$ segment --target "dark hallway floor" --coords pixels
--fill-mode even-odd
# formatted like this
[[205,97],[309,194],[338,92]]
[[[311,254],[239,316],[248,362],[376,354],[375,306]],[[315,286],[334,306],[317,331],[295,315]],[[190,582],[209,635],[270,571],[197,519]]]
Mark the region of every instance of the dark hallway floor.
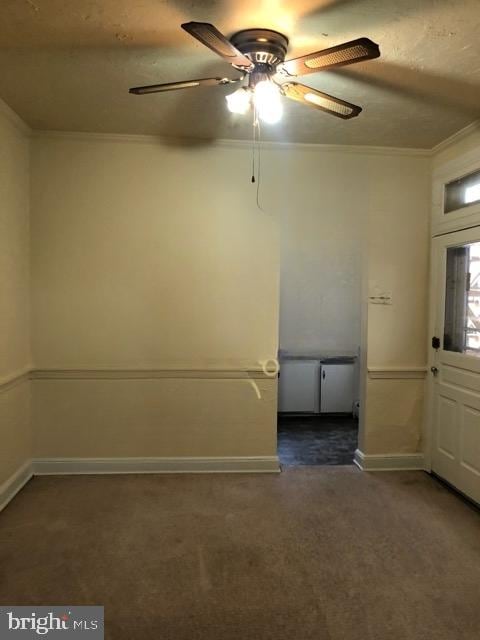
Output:
[[304,416],[279,414],[278,419],[278,453],[281,464],[286,466],[305,465],[344,465],[353,464],[354,451],[357,447],[358,431],[358,421],[352,417],[346,416]]

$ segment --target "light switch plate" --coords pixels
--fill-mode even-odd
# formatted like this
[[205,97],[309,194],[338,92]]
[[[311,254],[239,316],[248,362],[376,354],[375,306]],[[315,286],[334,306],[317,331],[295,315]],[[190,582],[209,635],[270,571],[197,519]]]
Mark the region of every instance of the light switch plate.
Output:
[[381,293],[377,293],[369,296],[369,301],[371,304],[388,305],[392,305],[392,296],[391,292],[383,292]]

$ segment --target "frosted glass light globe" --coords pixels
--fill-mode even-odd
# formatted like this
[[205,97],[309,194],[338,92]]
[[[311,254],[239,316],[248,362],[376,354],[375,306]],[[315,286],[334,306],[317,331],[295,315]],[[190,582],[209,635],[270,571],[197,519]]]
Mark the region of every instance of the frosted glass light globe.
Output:
[[251,95],[249,91],[244,87],[238,89],[233,93],[226,96],[227,106],[229,110],[233,113],[242,115],[246,113],[250,107]]
[[257,111],[261,120],[269,124],[274,124],[280,121],[283,114],[283,108],[280,93],[278,86],[269,80],[262,80],[255,86],[254,93],[254,100]]

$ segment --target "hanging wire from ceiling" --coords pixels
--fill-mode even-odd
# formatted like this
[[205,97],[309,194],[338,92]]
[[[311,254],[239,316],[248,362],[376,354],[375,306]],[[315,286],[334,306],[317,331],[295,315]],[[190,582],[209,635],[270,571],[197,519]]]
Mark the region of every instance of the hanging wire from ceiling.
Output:
[[253,105],[253,121],[252,144],[252,171],[251,182],[256,185],[256,205],[258,209],[264,213],[266,213],[260,203],[261,166],[261,132],[257,109],[255,105]]

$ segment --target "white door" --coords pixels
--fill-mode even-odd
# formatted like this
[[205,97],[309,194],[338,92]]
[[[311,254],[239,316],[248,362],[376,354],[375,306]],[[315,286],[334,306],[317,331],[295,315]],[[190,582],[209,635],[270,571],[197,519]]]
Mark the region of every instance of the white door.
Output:
[[433,471],[474,501],[480,503],[480,227],[447,234],[434,239],[432,270],[433,337],[440,339],[438,345],[432,344],[431,370],[431,466]]
[[321,413],[351,413],[353,409],[354,381],[354,364],[321,364]]
[[281,363],[280,368],[278,398],[278,412],[284,412],[315,413],[319,412],[319,361],[309,360],[290,360]]

